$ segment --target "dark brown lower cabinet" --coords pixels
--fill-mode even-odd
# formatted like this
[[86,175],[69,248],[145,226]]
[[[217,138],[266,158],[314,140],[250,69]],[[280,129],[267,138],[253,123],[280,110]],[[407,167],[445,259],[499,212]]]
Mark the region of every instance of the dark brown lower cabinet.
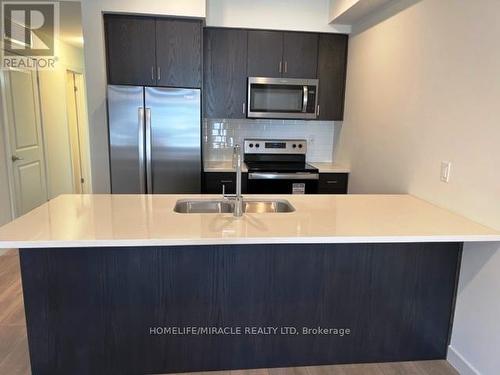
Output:
[[348,190],[348,173],[320,173],[319,189],[318,194],[347,194]]
[[[104,374],[108,375],[151,374],[320,365],[344,363],[384,362],[445,359],[451,331],[462,243],[396,243],[378,244],[355,243],[351,244],[275,244],[98,248],[20,249],[20,259],[32,374],[69,375]],[[216,214],[209,225],[231,226],[231,221],[215,220]],[[247,227],[265,225],[258,219],[248,221]]]
[[[236,189],[236,174],[229,172],[203,172],[203,194],[222,194],[223,186],[226,193],[230,194],[234,194]],[[318,194],[347,194],[348,190],[348,173],[320,173]],[[243,173],[242,178],[242,193],[247,193],[247,173]]]
[[[222,194],[224,188],[225,194],[235,194],[236,190],[236,174],[229,172],[205,172],[203,179],[203,187],[202,189],[204,194]],[[242,178],[242,193],[246,193],[246,189],[247,173],[243,173]]]

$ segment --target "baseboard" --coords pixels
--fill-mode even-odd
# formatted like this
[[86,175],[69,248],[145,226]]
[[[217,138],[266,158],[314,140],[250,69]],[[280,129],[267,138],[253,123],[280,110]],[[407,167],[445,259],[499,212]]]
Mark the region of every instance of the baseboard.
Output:
[[481,375],[481,373],[470,364],[459,352],[450,345],[448,348],[447,361],[458,371],[460,375]]

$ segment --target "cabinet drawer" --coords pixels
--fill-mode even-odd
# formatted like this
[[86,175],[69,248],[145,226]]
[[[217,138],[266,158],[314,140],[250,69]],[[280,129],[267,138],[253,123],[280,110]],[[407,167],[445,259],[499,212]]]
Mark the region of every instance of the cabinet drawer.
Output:
[[348,182],[348,173],[327,173],[325,174],[320,174],[319,187],[319,194],[347,194]]
[[[208,194],[222,194],[224,185],[226,195],[227,194],[235,194],[236,190],[236,173],[205,172],[204,174],[203,193]],[[242,173],[242,193],[246,192],[247,173]]]

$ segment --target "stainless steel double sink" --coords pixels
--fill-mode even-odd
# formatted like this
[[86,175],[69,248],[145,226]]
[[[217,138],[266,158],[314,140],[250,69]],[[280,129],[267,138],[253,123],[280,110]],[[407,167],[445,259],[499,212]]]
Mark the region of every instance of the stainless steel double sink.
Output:
[[[184,199],[182,200],[178,200],[174,208],[174,212],[186,214],[195,213],[232,213],[234,209],[234,201],[225,199],[211,200],[194,200]],[[286,200],[249,200],[243,199],[243,212],[248,213],[287,213],[294,212],[295,208]]]

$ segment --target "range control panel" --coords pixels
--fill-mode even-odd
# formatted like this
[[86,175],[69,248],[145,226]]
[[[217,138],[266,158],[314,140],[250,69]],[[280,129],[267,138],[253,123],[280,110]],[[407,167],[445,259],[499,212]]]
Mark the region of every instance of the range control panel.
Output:
[[244,139],[244,153],[247,154],[306,154],[307,148],[307,140],[286,140],[264,139]]

